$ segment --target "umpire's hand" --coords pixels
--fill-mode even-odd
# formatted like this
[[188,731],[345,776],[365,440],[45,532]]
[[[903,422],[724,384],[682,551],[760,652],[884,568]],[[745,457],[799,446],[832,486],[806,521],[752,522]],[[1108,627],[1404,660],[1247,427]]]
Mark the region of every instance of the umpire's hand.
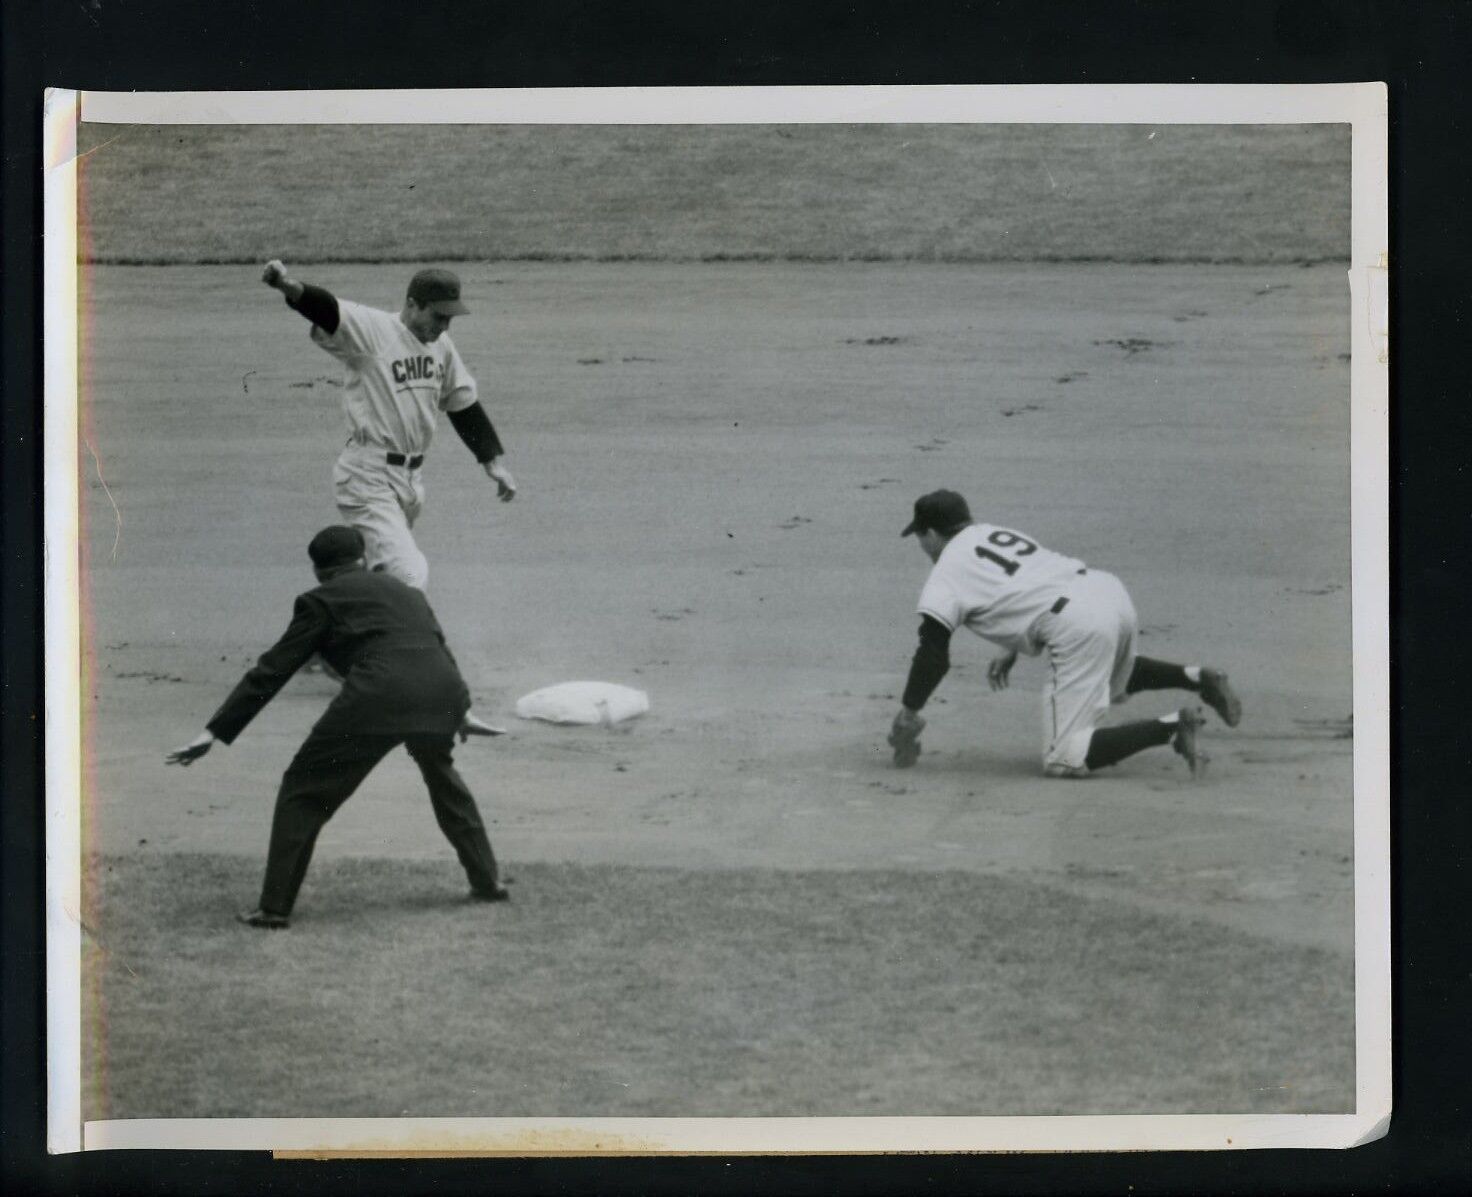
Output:
[[172,751],[165,758],[166,764],[177,764],[186,767],[207,753],[213,745],[215,738],[211,732],[205,731],[198,736],[188,744]]

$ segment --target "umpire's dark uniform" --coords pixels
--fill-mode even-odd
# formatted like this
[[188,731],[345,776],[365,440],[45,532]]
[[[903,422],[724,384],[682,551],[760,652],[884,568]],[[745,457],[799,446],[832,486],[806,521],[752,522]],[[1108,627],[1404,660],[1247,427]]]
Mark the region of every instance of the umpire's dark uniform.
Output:
[[424,777],[439,826],[453,845],[477,895],[493,894],[499,887],[497,865],[473,797],[452,764],[453,737],[470,706],[469,693],[424,594],[389,576],[349,563],[297,598],[292,621],[283,636],[249,671],[206,725],[216,738],[228,744],[316,652],[344,678],[342,689],[312,730],[284,774],[275,808],[260,909],[270,915],[289,917],[322,826],[388,752],[403,742]]

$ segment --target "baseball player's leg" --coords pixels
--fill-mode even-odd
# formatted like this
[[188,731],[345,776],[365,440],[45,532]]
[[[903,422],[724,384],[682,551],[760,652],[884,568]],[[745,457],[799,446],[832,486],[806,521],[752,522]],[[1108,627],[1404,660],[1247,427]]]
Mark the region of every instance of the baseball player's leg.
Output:
[[426,589],[429,570],[427,559],[419,548],[411,531],[422,511],[424,491],[419,471],[393,467],[391,474],[393,493],[403,519],[394,524],[395,532],[392,539],[385,547],[381,568],[410,585],[421,590]]
[[1116,576],[1106,571],[1093,571],[1087,582],[1093,589],[1094,601],[1115,627],[1116,648],[1110,679],[1111,701],[1116,704],[1124,702],[1129,696],[1128,681],[1133,674],[1138,634],[1138,615],[1126,588]]
[[428,563],[412,536],[412,523],[419,513],[421,492],[408,480],[408,470],[377,461],[373,450],[350,445],[339,458],[333,474],[337,506],[344,520],[364,534],[368,568],[389,573],[409,585],[423,590],[427,582]]
[[[1158,719],[1137,721],[1109,727],[1097,726],[1108,710],[1109,660],[1118,652],[1106,633],[1099,633],[1092,644],[1064,659],[1063,666],[1055,675],[1059,680],[1045,688],[1044,702],[1051,705],[1051,712],[1045,711],[1045,720],[1051,714],[1055,731],[1044,755],[1044,770],[1049,776],[1080,778],[1150,748],[1169,745],[1186,760],[1193,776],[1199,776],[1208,758],[1197,748],[1196,733],[1200,725],[1200,712],[1188,707]],[[1093,676],[1070,674],[1069,666],[1079,662],[1087,666],[1092,659]]]
[[261,911],[284,918],[290,915],[313,853],[315,842],[322,827],[398,740],[393,736],[323,735],[314,730],[298,751],[283,776],[273,816],[266,871],[260,902]]
[[1045,747],[1043,757],[1044,772],[1054,777],[1080,777],[1088,775],[1087,756],[1091,738],[1099,721],[1107,714],[1110,704],[1110,677],[1117,649],[1111,630],[1077,622],[1057,628],[1048,648],[1049,674],[1042,694]]
[[1103,571],[1094,571],[1089,583],[1097,588],[1099,600],[1114,603],[1120,616],[1122,650],[1115,673],[1113,688],[1116,702],[1143,691],[1177,689],[1200,694],[1205,702],[1213,708],[1229,726],[1237,726],[1241,716],[1240,700],[1230,686],[1225,671],[1211,666],[1182,665],[1153,658],[1135,655],[1133,646],[1137,631],[1137,617],[1127,592],[1117,578]]
[[1073,591],[1066,611],[1054,617],[1048,629],[1050,678],[1044,690],[1045,718],[1051,735],[1044,756],[1045,772],[1051,776],[1082,777],[1146,749],[1169,744],[1187,760],[1194,776],[1206,760],[1196,747],[1195,735],[1200,716],[1187,708],[1163,718],[1104,728],[1098,726],[1111,704],[1125,695],[1127,679],[1133,674],[1137,618],[1127,592],[1117,578],[1101,571],[1091,576]]
[[[1089,751],[1082,760],[1090,772],[1115,764],[1147,749],[1169,744],[1181,733],[1182,710],[1161,718],[1145,718],[1111,727],[1095,727],[1093,736],[1089,736]],[[1192,754],[1195,754],[1194,736],[1196,731],[1194,725],[1187,731],[1192,737]],[[1189,724],[1189,711],[1185,712],[1186,720]]]
[[453,740],[451,736],[417,736],[406,739],[406,748],[418,766],[426,784],[437,823],[455,850],[470,882],[473,894],[492,899],[506,896],[500,881],[499,869],[474,798],[452,762]]
[[1149,690],[1178,689],[1200,694],[1204,702],[1213,708],[1227,725],[1235,727],[1240,723],[1242,711],[1240,699],[1230,684],[1226,672],[1218,667],[1195,665],[1183,665],[1145,657],[1136,657],[1127,685],[1129,694]]
[[1177,689],[1199,694],[1204,702],[1213,708],[1227,725],[1234,727],[1239,724],[1242,712],[1240,699],[1230,685],[1226,672],[1213,666],[1185,665],[1131,654],[1132,658],[1124,675],[1122,696],[1150,690]]
[[367,552],[367,565],[372,570],[385,572],[421,590],[427,585],[428,563],[415,541],[402,509],[390,492],[348,503],[339,492],[338,507],[343,519],[363,533]]
[[1127,692],[1132,694],[1144,691],[1172,689],[1193,690],[1198,688],[1187,673],[1187,667],[1176,663],[1142,656],[1137,656],[1127,683]]
[[1136,657],[1133,647],[1136,631],[1135,611],[1123,584],[1111,574],[1096,571],[1106,586],[1111,582],[1119,591],[1115,600],[1122,615],[1122,630],[1128,627],[1129,643],[1128,660],[1122,655],[1114,684],[1114,701],[1121,702],[1130,695],[1144,691],[1186,691],[1198,694],[1229,728],[1242,721],[1242,703],[1226,677],[1226,671],[1209,665],[1179,665],[1172,661],[1160,661],[1153,657]]

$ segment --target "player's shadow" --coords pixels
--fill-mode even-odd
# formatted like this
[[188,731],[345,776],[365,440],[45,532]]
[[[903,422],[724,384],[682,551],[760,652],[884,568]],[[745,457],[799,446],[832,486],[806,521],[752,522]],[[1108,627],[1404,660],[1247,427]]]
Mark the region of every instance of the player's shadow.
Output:
[[1024,755],[1015,753],[1007,754],[979,749],[923,751],[916,765],[908,769],[890,768],[894,774],[916,776],[924,773],[936,776],[954,777],[962,776],[979,781],[1028,779],[1047,780],[1038,762]]
[[[924,744],[922,736],[922,751],[919,761],[912,767],[900,768],[893,765],[891,748],[881,740],[877,745],[869,745],[865,754],[865,776],[922,785],[926,776],[951,778],[962,776],[979,782],[993,779],[1044,778],[1038,763],[1022,755],[977,748],[933,750]],[[842,760],[836,758],[830,763],[835,770],[850,766],[852,758],[846,755]]]

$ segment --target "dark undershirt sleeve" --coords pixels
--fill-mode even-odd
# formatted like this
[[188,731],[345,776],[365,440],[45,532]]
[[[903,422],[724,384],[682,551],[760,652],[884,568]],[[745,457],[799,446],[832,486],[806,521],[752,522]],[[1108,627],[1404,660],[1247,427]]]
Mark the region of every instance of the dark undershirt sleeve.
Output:
[[504,453],[504,449],[482,405],[477,402],[464,409],[447,413],[451,423],[457,433],[474,455],[477,461],[484,463]]
[[949,642],[953,632],[928,614],[922,618],[919,633],[919,644],[914,655],[902,700],[903,705],[913,711],[921,710],[949,669]]
[[309,284],[304,284],[301,296],[294,302],[288,298],[287,304],[330,335],[336,332],[340,322],[340,313],[336,297],[326,289]]

